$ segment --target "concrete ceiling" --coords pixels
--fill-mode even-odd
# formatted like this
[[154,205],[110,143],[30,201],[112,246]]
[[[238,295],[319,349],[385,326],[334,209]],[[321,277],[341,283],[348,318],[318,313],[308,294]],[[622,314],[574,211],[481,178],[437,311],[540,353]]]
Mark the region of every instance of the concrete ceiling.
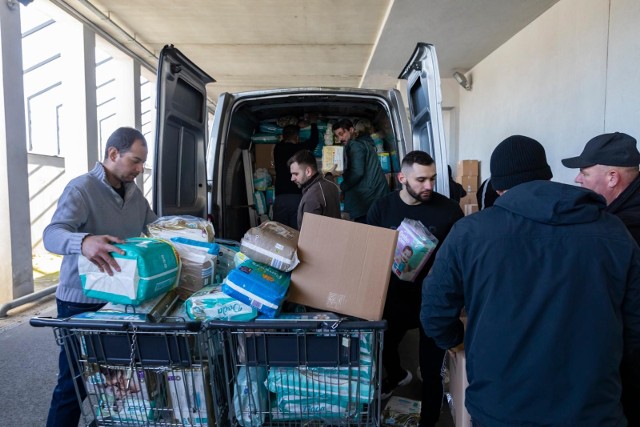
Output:
[[540,15],[559,0],[196,0],[188,1],[156,0],[51,0],[56,4],[72,8],[150,63],[155,65],[157,52],[166,44],[173,44],[218,81],[207,88],[213,101],[221,93],[267,88],[320,86],[382,88],[395,87],[397,76],[419,40],[436,45],[442,77],[450,77],[455,70],[467,71]]

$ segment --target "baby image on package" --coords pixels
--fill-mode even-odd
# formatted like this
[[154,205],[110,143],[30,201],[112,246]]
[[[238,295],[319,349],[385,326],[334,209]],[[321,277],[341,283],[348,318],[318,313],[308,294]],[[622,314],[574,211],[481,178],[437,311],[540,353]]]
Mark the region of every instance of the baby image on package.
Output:
[[419,221],[405,218],[398,228],[399,234],[393,262],[392,270],[401,280],[410,281],[414,281],[434,251],[438,243],[438,239]]

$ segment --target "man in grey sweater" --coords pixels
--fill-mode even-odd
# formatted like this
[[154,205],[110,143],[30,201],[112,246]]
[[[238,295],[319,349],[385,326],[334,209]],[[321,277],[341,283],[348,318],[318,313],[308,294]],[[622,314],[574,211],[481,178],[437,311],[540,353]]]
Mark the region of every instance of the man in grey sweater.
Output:
[[[116,130],[108,139],[103,162],[97,162],[93,170],[70,181],[60,198],[51,222],[44,230],[43,239],[45,248],[51,252],[64,255],[60,271],[60,281],[56,294],[58,318],[66,318],[83,312],[99,310],[105,301],[89,298],[83,294],[78,268],[78,256],[83,255],[109,275],[121,269],[109,252],[124,253],[113,243],[123,243],[126,238],[140,236],[148,224],[157,218],[134,181],[143,170],[148,151],[145,137],[137,129],[123,127]],[[80,407],[64,347],[60,347],[58,383],[53,394],[46,426],[77,426],[80,415]],[[84,398],[84,385],[79,377],[76,384]]]

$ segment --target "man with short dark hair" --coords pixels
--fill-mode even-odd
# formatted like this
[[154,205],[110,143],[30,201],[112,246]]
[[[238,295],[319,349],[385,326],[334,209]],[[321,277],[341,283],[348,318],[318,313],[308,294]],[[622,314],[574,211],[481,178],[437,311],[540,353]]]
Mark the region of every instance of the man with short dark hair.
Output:
[[389,187],[377,154],[373,140],[364,130],[360,133],[356,132],[351,121],[347,119],[342,119],[335,123],[332,128],[335,136],[345,147],[346,168],[343,174],[343,181],[340,188],[344,194],[344,207],[354,221],[362,223],[366,222],[368,209],[376,200],[389,193]]
[[[43,240],[46,249],[57,254],[64,255],[60,271],[59,283],[56,293],[58,318],[65,318],[88,311],[96,311],[104,305],[104,301],[86,297],[83,292],[78,269],[78,257],[83,255],[109,275],[121,269],[110,252],[124,253],[114,243],[123,243],[125,238],[139,237],[149,223],[155,220],[156,216],[134,181],[137,176],[143,172],[148,152],[145,137],[136,129],[124,127],[114,131],[107,141],[103,163],[97,162],[93,170],[70,181],[64,190],[50,224],[44,229]],[[53,394],[46,426],[77,426],[80,416],[80,408],[76,392],[76,386],[84,399],[86,395],[81,375],[73,379],[64,345],[60,351],[58,382]],[[74,359],[79,348],[69,356]],[[76,341],[68,341],[73,345]]]
[[295,183],[302,191],[302,198],[299,204],[297,215],[297,223],[298,229],[301,229],[303,218],[305,212],[336,218],[341,218],[340,210],[339,187],[332,181],[323,176],[318,172],[316,159],[311,151],[307,150],[302,150],[293,155],[288,162],[291,174],[291,181]]
[[[596,136],[588,142],[579,156],[562,160],[563,165],[569,168],[580,168],[579,172],[575,179],[576,183],[601,195],[606,199],[607,205],[605,211],[612,213],[622,220],[638,244],[640,244],[640,153],[637,148],[636,139],[624,133],[615,132]],[[622,400],[624,411],[630,426],[640,426],[640,383],[628,381],[632,376],[628,371],[635,370],[640,370],[640,354],[629,360],[623,360],[622,369],[622,379],[623,385]]]
[[319,134],[317,126],[317,115],[309,115],[311,126],[311,137],[307,140],[300,143],[299,136],[300,129],[298,125],[288,125],[283,128],[282,138],[280,142],[276,144],[273,150],[275,171],[276,174],[274,187],[275,197],[273,208],[273,220],[293,228],[297,228],[297,213],[299,204],[302,197],[301,190],[296,184],[292,182],[288,164],[288,160],[296,153],[301,150],[307,150],[314,151],[319,142]]
[[[626,426],[620,399],[621,390],[620,363],[623,355],[637,353],[640,348],[640,249],[618,218],[606,212],[604,199],[590,190],[550,181],[552,175],[543,146],[527,136],[514,135],[501,142],[491,154],[491,182],[500,195],[492,207],[466,217],[456,223],[438,253],[431,272],[423,284],[421,320],[426,333],[443,349],[458,348],[464,342],[468,382],[464,404],[476,426]],[[466,331],[460,316],[463,307],[467,313]],[[631,381],[640,381],[637,371]]]
[[[445,352],[436,346],[433,340],[425,335],[420,323],[421,291],[422,282],[432,265],[435,253],[432,253],[426,264],[412,281],[402,280],[395,273],[391,274],[383,315],[388,327],[386,332],[383,353],[383,362],[387,375],[382,384],[382,398],[385,399],[391,396],[397,387],[408,384],[412,379],[411,372],[402,367],[399,352],[399,345],[408,330],[419,328],[419,365],[422,378],[420,427],[434,426],[439,418],[443,396],[441,370]],[[429,154],[421,151],[412,151],[404,157],[398,177],[402,190],[390,193],[374,202],[367,215],[367,224],[394,229],[398,228],[405,218],[420,221],[439,241],[437,249],[449,232],[454,223],[464,216],[459,204],[435,191],[436,167],[434,160]]]

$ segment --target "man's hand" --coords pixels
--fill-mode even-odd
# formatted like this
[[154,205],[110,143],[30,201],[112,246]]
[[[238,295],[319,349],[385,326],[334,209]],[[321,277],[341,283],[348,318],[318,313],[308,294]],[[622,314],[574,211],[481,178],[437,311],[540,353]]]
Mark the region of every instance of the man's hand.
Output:
[[113,245],[113,243],[124,243],[124,240],[110,235],[88,235],[83,239],[82,244],[81,251],[84,256],[97,266],[101,272],[105,272],[112,277],[113,273],[113,270],[120,272],[120,268],[118,264],[110,254],[110,252],[115,252],[124,256],[125,251]]
[[456,353],[464,350],[464,342],[463,342],[458,345],[448,350],[451,353]]

